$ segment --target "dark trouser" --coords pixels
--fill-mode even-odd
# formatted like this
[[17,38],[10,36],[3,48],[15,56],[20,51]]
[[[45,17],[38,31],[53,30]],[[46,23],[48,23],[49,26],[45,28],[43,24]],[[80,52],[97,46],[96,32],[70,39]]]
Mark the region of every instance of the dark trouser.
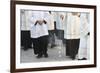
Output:
[[25,51],[26,50],[29,48],[31,48],[31,44],[32,44],[30,36],[30,31],[21,31],[21,46],[23,46]]
[[39,44],[39,39],[37,38],[32,38],[33,47],[34,53],[34,54],[38,54]]
[[48,36],[44,36],[37,38],[33,39],[35,38],[32,39],[34,51],[34,54],[43,55],[47,54],[47,50],[48,42]]
[[57,29],[56,31],[56,35],[58,39],[64,39],[64,30],[59,30]]
[[64,34],[64,30],[58,30],[57,28],[56,33],[56,35],[58,39],[62,40],[63,44],[65,44]]
[[66,56],[75,57],[76,55],[77,54],[78,54],[79,45],[80,39],[67,39],[66,42]]
[[55,45],[55,30],[49,30],[49,42],[51,45]]

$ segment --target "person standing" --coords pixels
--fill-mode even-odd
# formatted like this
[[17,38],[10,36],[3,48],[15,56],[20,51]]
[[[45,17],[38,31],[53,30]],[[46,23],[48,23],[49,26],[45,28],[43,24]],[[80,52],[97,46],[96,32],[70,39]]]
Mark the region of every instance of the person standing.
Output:
[[48,22],[48,26],[49,34],[49,39],[50,47],[52,48],[56,46],[55,41],[55,31],[54,18],[54,12],[49,11],[48,20],[49,18]]
[[28,20],[29,16],[29,11],[27,10],[22,9],[20,10],[21,16],[21,46],[22,46],[24,50],[29,50],[27,49],[32,48],[31,43],[32,45],[30,34],[30,24]]
[[66,23],[64,33],[64,37],[66,41],[66,56],[70,56],[70,57],[73,61],[75,59],[77,54],[78,54],[78,51],[80,39],[80,13],[76,12],[68,12],[66,16]]
[[56,18],[57,22],[56,20],[57,24],[56,27],[57,31],[57,35],[58,39],[62,40],[63,44],[64,42],[64,31],[65,19],[66,13],[64,12],[57,12],[57,20]]
[[48,26],[47,28],[48,21],[47,23],[48,19],[48,16],[47,18],[48,13],[45,11],[32,11],[30,21],[31,19],[31,36],[33,44],[34,52],[34,54],[37,54],[37,58],[42,58],[44,54],[44,58],[45,56],[47,59],[48,55],[47,51],[48,39]]
[[85,60],[89,59],[89,54],[88,56],[89,52],[88,54],[89,50],[89,47],[87,46],[91,46],[89,44],[89,34],[90,36],[89,27],[89,21],[88,17],[89,19],[89,14],[87,13],[81,13],[80,18],[81,18],[80,22],[81,20],[80,27],[81,34],[80,41],[80,45],[78,53],[78,60]]

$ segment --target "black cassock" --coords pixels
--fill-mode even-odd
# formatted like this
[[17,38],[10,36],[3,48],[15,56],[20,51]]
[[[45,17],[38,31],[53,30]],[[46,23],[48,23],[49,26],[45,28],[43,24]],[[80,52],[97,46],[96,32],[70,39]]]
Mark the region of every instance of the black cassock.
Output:
[[66,42],[66,56],[70,56],[72,59],[75,59],[76,54],[78,54],[79,45],[80,41],[80,39],[67,39]]

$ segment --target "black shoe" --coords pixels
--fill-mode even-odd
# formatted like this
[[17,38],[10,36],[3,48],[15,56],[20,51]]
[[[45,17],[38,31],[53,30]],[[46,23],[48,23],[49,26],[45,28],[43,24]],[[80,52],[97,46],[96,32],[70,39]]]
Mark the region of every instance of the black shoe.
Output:
[[83,58],[81,59],[77,59],[80,60],[87,60],[87,58]]
[[74,60],[75,60],[75,56],[71,56],[71,59]]
[[42,58],[42,55],[37,55],[39,56],[35,56],[38,58]]
[[48,54],[44,54],[44,57],[47,58],[48,58]]
[[39,53],[35,52],[33,53],[36,55]]
[[23,48],[24,51],[27,51],[29,49],[27,48]]

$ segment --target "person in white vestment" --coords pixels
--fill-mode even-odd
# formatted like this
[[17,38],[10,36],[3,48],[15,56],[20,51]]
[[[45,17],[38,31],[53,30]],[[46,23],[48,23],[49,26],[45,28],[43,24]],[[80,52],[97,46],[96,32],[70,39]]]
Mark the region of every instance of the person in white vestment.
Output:
[[89,27],[90,29],[89,25],[89,21],[88,17],[89,19],[88,15],[90,14],[86,13],[81,13],[80,18],[81,18],[80,29],[81,33],[80,40],[80,44],[78,54],[78,60],[85,60],[89,59],[89,45],[90,47],[89,43],[90,35],[89,37],[90,33],[89,31],[90,31]]
[[51,48],[55,47],[56,46],[55,41],[55,26],[54,22],[55,20],[54,19],[55,13],[51,11],[49,11],[48,20],[48,24],[49,36],[49,44]]
[[69,12],[65,14],[67,14],[66,18],[67,17],[66,19],[66,23],[64,33],[64,38],[66,41],[66,56],[69,56],[73,61],[75,59],[77,54],[78,54],[79,45],[80,39],[80,13],[78,12]]
[[31,25],[31,36],[33,44],[34,52],[34,54],[37,54],[37,58],[42,58],[44,56],[46,59],[48,56],[47,50],[48,42],[48,25],[47,27],[48,22],[46,21],[48,21],[48,17],[46,16],[48,16],[48,12],[44,11],[32,11],[30,19]]
[[63,44],[64,42],[64,29],[65,25],[64,27],[65,23],[66,12],[57,12],[57,20],[56,18],[57,25],[56,23],[57,35],[58,39],[62,40]]
[[30,24],[28,18],[29,20],[29,11],[27,10],[21,9],[20,11],[21,15],[20,13],[20,18],[21,22],[20,20],[21,26],[21,43],[22,49],[27,50],[30,48],[32,48],[31,43],[32,45],[30,34]]

